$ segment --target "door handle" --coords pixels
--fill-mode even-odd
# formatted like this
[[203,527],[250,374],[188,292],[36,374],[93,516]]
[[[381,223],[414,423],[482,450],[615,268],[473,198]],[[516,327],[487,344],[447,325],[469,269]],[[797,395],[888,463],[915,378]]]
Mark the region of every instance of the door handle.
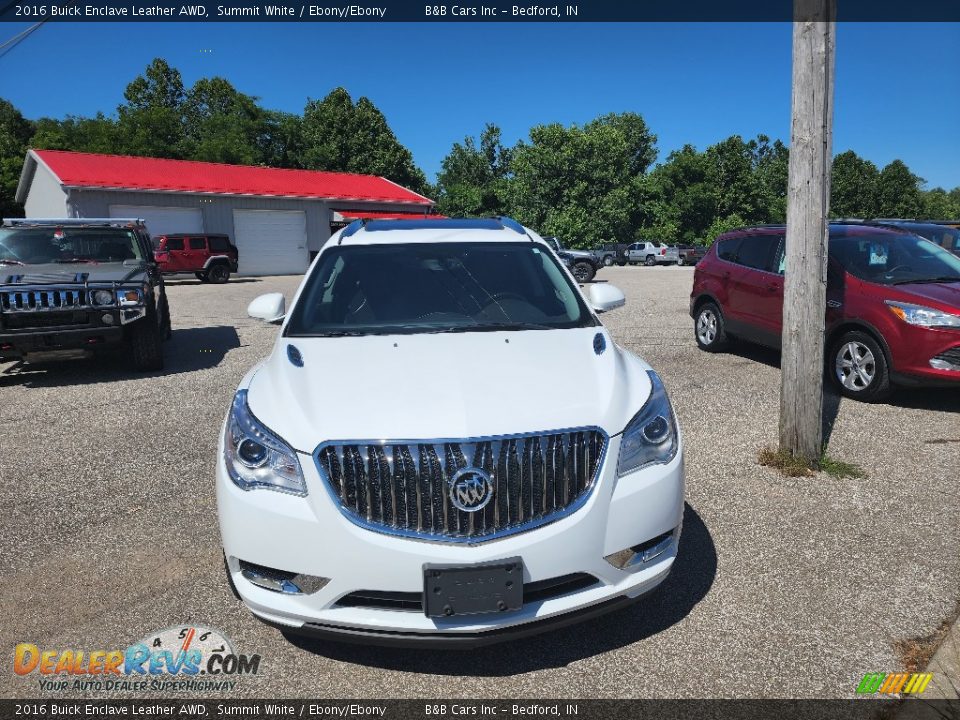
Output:
[[842,302],[837,300],[827,300],[826,305],[831,308],[838,308],[842,307]]
[[768,285],[767,283],[766,289],[770,292],[776,292],[779,288],[777,284],[773,283],[769,283]]

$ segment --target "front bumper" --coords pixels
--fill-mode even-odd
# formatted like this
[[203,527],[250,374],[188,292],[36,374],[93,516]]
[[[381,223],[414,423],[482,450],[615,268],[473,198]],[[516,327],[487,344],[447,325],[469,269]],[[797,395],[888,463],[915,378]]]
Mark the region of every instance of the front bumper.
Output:
[[[621,437],[611,437],[606,459],[592,493],[580,509],[547,526],[471,546],[398,537],[360,528],[335,507],[310,455],[300,455],[309,495],[300,497],[262,489],[243,491],[228,478],[219,447],[217,469],[218,515],[228,571],[242,601],[261,619],[289,632],[380,644],[470,647],[546,630],[611,610],[647,594],[667,578],[676,556],[683,511],[684,484],[682,439],[676,456],[669,464],[647,467],[618,480],[615,469]],[[525,585],[581,573],[592,575],[597,582],[570,592],[525,603],[520,609],[503,613],[434,618],[421,611],[338,604],[345,596],[362,591],[421,594],[424,564],[468,565],[522,557]],[[240,562],[329,579],[328,583],[312,594],[286,594],[255,585],[241,573]],[[621,570],[603,558],[673,531],[668,548],[654,559]]]

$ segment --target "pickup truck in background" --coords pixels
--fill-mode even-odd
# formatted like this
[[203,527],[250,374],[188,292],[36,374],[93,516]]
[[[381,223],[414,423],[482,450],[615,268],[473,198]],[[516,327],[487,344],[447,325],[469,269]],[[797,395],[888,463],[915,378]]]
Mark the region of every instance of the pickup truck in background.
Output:
[[679,245],[678,248],[679,257],[677,265],[696,265],[705,255],[707,251],[707,247],[703,246],[689,245]]
[[555,251],[559,257],[569,269],[578,283],[590,282],[603,264],[595,253],[587,250],[576,250],[564,248],[560,240],[552,236],[543,238]]
[[661,264],[678,264],[680,257],[678,247],[647,241],[639,241],[628,246],[627,255],[630,264],[643,264],[650,266]]

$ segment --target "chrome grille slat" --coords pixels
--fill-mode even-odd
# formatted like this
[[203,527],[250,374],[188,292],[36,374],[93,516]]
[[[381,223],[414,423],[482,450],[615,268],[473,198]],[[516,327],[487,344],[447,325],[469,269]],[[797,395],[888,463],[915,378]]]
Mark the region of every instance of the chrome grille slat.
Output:
[[[357,524],[377,531],[439,541],[478,542],[544,525],[581,506],[592,489],[602,464],[608,438],[597,428],[494,438],[423,441],[342,441],[322,444],[314,454],[318,470],[345,515]],[[458,471],[471,466],[487,472],[495,492],[491,501],[477,512],[466,512],[454,506],[450,498],[450,483]]]
[[90,308],[86,290],[55,288],[49,289],[31,288],[24,289],[0,291],[0,311],[15,312],[41,312],[75,308],[80,309]]

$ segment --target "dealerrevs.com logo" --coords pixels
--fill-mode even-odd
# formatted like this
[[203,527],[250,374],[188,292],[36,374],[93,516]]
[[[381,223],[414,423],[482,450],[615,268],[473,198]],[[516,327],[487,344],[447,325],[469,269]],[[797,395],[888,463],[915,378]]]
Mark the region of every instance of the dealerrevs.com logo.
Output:
[[219,631],[199,626],[184,625],[171,627],[150,635],[122,650],[42,649],[33,643],[20,643],[15,647],[13,663],[14,674],[22,676],[37,676],[41,691],[111,691],[130,692],[234,690],[238,676],[257,674],[260,669],[261,655],[236,653],[231,644]]

